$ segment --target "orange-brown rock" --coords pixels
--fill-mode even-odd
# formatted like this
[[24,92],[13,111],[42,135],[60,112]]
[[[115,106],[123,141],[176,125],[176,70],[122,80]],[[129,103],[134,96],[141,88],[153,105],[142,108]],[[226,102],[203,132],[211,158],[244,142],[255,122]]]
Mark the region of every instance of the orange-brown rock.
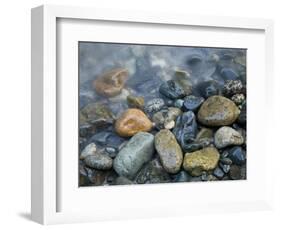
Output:
[[121,92],[128,77],[128,70],[124,68],[117,68],[106,72],[93,81],[93,86],[96,92],[102,96],[111,97],[115,96],[121,93]]
[[115,124],[115,129],[117,133],[121,136],[125,137],[129,137],[134,135],[139,132],[142,131],[147,132],[145,131],[150,131],[152,127],[152,123],[148,118],[141,110],[137,109],[128,109],[118,118]]

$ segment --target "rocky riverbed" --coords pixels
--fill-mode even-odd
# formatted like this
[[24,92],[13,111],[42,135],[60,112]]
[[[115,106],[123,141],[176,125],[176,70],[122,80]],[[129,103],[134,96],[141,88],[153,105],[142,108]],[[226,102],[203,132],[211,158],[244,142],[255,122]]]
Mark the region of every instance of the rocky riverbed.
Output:
[[246,179],[246,163],[247,159],[246,146],[246,50],[238,49],[203,48],[135,45],[129,45],[81,42],[79,46],[80,63],[79,68],[79,79],[80,83],[79,100],[79,186],[122,185],[136,184],[210,181]]

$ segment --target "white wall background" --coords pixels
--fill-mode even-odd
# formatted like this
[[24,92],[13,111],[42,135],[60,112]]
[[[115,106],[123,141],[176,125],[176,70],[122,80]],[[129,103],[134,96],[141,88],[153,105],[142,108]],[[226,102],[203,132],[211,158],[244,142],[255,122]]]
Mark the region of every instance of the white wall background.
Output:
[[[270,18],[275,20],[275,96],[280,98],[280,81],[281,72],[278,64],[281,59],[281,43],[281,18],[279,1],[269,0],[252,1],[248,0],[234,0],[230,1],[222,0],[166,0],[153,0],[100,0],[51,0],[47,1],[25,0],[7,0],[1,2],[0,15],[0,41],[0,80],[0,98],[1,102],[0,123],[1,136],[0,141],[1,146],[0,161],[0,221],[1,229],[21,229],[26,228],[31,229],[39,229],[40,225],[31,222],[29,217],[30,209],[30,8],[43,4],[62,4],[122,9],[170,12],[191,14],[237,16]],[[275,190],[275,201],[276,207],[273,212],[263,212],[192,216],[181,218],[139,220],[104,222],[88,224],[51,226],[46,228],[59,229],[74,229],[78,228],[105,229],[140,229],[147,228],[176,229],[180,228],[189,229],[280,229],[281,225],[280,219],[281,215],[281,184],[280,175],[281,151],[278,145],[280,134],[280,107],[274,111],[276,124],[275,133],[267,134],[272,136],[272,143],[276,143],[275,151],[280,152],[278,159],[274,159],[276,179]]]

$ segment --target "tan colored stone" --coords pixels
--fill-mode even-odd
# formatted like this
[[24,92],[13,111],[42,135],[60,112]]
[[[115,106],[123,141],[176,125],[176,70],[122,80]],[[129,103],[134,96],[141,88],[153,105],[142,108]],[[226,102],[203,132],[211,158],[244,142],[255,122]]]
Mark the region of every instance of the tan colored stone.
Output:
[[198,176],[202,175],[203,171],[209,171],[215,169],[218,163],[220,155],[217,149],[213,147],[207,147],[200,150],[190,153],[186,153],[184,157],[183,166],[184,169],[194,176]]
[[177,141],[173,133],[167,129],[161,129],[155,136],[155,147],[159,155],[162,164],[165,170],[169,173],[176,173],[180,170],[182,163],[183,158],[183,154],[181,148],[177,142]]
[[152,127],[152,123],[142,111],[138,109],[128,109],[118,118],[115,124],[115,129],[117,133],[121,136],[125,137],[129,137],[132,136],[141,131],[145,132],[150,131]]
[[104,73],[95,80],[93,82],[93,86],[97,93],[103,96],[110,97],[116,96],[116,95],[120,94],[128,77],[128,73],[127,69],[123,68],[116,68]]
[[199,122],[205,125],[210,126],[220,126],[229,125],[233,123],[238,117],[240,113],[240,111],[233,101],[232,101],[225,97],[221,96],[211,96],[203,103],[198,112],[198,118]]

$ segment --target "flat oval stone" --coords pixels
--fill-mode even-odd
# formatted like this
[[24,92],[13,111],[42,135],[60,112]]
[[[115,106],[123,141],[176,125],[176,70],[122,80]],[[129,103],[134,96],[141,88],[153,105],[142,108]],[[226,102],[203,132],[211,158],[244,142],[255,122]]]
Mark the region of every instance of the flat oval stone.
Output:
[[217,149],[213,147],[207,147],[200,150],[190,153],[186,153],[184,157],[183,166],[184,169],[194,176],[200,176],[205,171],[209,171],[214,169],[217,167],[220,155]]
[[234,129],[230,127],[225,126],[220,128],[219,128],[215,134],[214,139],[216,147],[220,149],[231,145],[242,145],[244,142],[243,136],[237,131]]
[[142,166],[150,160],[151,160],[154,150],[154,137],[152,134],[145,132],[140,132],[135,134],[119,152],[115,158],[113,163],[113,167],[116,172],[121,176],[123,176],[129,179],[133,179]]
[[198,112],[198,120],[203,124],[209,126],[218,126],[229,125],[233,123],[238,117],[240,113],[240,111],[234,102],[222,96],[213,96],[211,97],[210,97],[203,103]]
[[174,81],[173,80],[169,80],[169,81],[162,83],[159,88],[159,92],[163,95],[167,97],[172,99],[176,99],[181,98],[185,96],[185,93],[183,89]]
[[128,77],[128,70],[123,68],[116,68],[104,73],[95,80],[93,82],[93,86],[96,92],[102,96],[111,97],[115,96],[121,93],[121,92]]
[[100,153],[96,153],[93,155],[88,155],[84,160],[85,164],[90,167],[99,170],[107,170],[111,168],[112,166],[112,159],[106,155]]
[[155,136],[155,147],[160,157],[161,162],[165,170],[169,173],[176,173],[180,170],[183,158],[183,154],[181,148],[177,142],[176,138],[172,132],[166,129],[162,129],[162,130],[158,132]]
[[141,110],[137,109],[128,109],[118,118],[115,124],[115,129],[116,131],[119,135],[124,137],[128,137],[132,136],[141,131],[150,131],[152,127],[152,123],[151,122],[148,118]]

